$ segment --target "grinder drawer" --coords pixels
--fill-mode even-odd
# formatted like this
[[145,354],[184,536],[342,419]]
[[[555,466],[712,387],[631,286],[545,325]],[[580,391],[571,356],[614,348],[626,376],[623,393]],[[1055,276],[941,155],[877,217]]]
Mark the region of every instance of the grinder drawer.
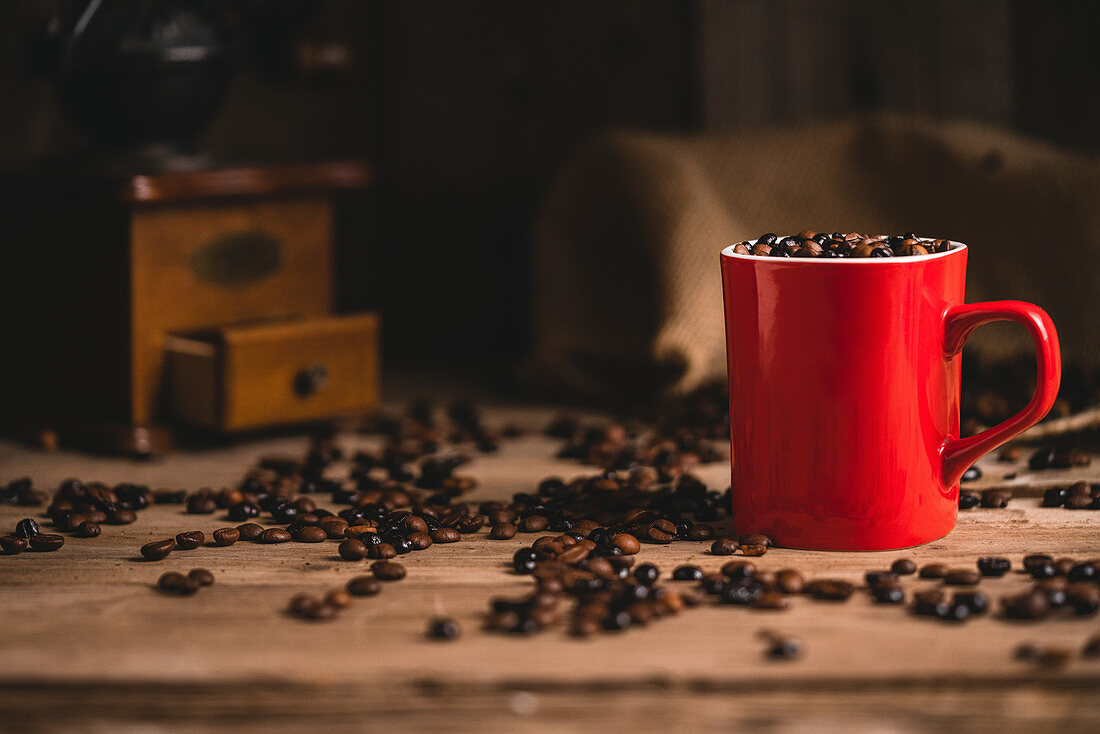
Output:
[[167,345],[171,412],[174,419],[187,424],[225,431],[299,422],[365,412],[377,407],[379,397],[379,326],[376,314],[312,318],[226,327],[200,334],[170,335]]

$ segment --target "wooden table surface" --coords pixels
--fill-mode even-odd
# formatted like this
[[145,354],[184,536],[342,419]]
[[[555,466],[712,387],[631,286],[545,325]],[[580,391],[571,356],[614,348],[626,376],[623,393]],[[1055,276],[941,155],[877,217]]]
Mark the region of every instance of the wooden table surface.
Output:
[[[68,538],[60,552],[0,556],[0,731],[300,731],[314,723],[328,730],[577,731],[625,727],[642,730],[711,731],[1096,731],[1100,728],[1100,660],[1075,659],[1054,671],[1012,659],[1013,648],[1025,641],[1077,649],[1100,628],[1100,617],[1061,616],[1037,623],[1005,621],[992,614],[957,625],[914,616],[905,608],[873,604],[862,590],[844,604],[796,598],[787,612],[705,605],[627,632],[578,641],[559,628],[526,639],[487,633],[480,626],[490,596],[522,594],[532,582],[509,571],[512,551],[538,536],[521,534],[509,541],[490,541],[484,533],[403,557],[409,575],[372,598],[358,599],[333,622],[310,623],[283,613],[290,595],[340,586],[368,565],[339,560],[335,543],[204,547],[151,564],[136,553],[143,543],[194,528],[209,532],[228,523],[222,515],[186,516],[181,506],[154,506],[128,527],[105,526],[100,539]],[[1084,559],[1100,556],[1100,513],[1041,508],[1033,496],[1014,499],[1007,509],[964,511],[955,531],[940,541],[904,552],[832,553],[775,549],[756,561],[765,569],[796,567],[809,577],[840,577],[854,581],[902,556],[969,567],[982,555],[1005,555],[1018,567],[1024,554],[1038,552]],[[68,477],[189,489],[233,483],[263,452],[305,453],[305,438],[280,438],[176,455],[150,464],[33,450],[0,442],[0,482],[26,474],[49,490]],[[531,435],[506,442],[499,456],[479,457],[461,470],[482,482],[469,499],[504,498],[553,473],[567,478],[590,471],[577,463],[553,459],[555,442]],[[709,556],[705,542],[644,547],[638,559],[657,563],[665,572],[686,561],[714,570],[729,558]],[[162,572],[210,568],[217,584],[189,597],[164,596],[151,586]],[[804,642],[806,655],[795,662],[768,661],[756,633],[764,628],[794,634]],[[462,638],[449,642],[428,641],[423,631],[434,614],[452,615],[464,626]],[[1080,475],[1100,478],[1100,461],[1095,468],[1021,476],[1008,484],[1055,484]],[[992,597],[1027,586],[1024,576],[1014,573],[981,584]],[[42,511],[2,506],[0,531]],[[718,489],[728,484],[728,466],[714,463],[698,473]],[[490,417],[517,416],[533,428],[543,425],[548,412],[503,410]],[[1014,467],[986,459],[983,486],[995,484]],[[936,582],[911,580],[907,589],[931,587]],[[371,440],[352,436],[344,442],[352,448]]]

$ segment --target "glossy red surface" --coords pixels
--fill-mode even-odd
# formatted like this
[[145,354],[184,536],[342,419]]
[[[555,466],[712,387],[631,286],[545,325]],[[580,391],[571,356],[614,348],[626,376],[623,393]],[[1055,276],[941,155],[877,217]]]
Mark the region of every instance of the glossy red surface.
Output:
[[[960,246],[947,253],[912,258],[847,260],[812,260],[740,256],[724,250],[721,259],[725,303],[731,419],[733,522],[736,533],[765,533],[781,546],[833,550],[880,550],[911,547],[948,534],[957,520],[958,478],[973,461],[1041,419],[1055,402],[1060,376],[1058,340],[1051,320],[1038,306],[1015,301],[963,305],[967,248]],[[1026,326],[1034,338],[1039,363],[1038,388],[1032,401],[1018,416],[976,436],[959,440],[960,348],[977,325],[997,320],[1014,320]]]

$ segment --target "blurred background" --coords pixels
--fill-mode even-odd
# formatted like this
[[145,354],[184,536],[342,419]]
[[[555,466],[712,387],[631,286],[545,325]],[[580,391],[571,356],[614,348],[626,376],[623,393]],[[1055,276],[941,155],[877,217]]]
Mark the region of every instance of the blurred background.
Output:
[[[365,0],[200,2],[127,0],[128,12],[138,15],[187,8],[214,23],[231,52],[225,100],[198,137],[198,147],[216,161],[365,160],[375,173],[371,186],[341,195],[336,232],[335,292],[337,311],[377,310],[383,318],[382,357],[387,371],[446,369],[503,387],[515,385],[535,347],[538,314],[536,232],[555,178],[579,149],[612,129],[731,139],[886,111],[907,120],[966,121],[1044,144],[1070,159],[1094,162],[1100,143],[1100,84],[1091,50],[1100,12],[1098,3],[1031,0],[896,0],[658,0],[519,2],[508,0]],[[74,155],[95,145],[60,105],[55,87],[56,40],[70,30],[86,3],[61,0],[11,0],[0,7],[0,156],[7,165]]]

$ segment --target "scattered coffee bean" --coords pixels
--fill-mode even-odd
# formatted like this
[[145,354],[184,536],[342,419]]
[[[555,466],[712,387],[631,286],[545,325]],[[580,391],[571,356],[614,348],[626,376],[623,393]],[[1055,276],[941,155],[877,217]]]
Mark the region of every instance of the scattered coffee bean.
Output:
[[270,528],[263,531],[258,541],[265,544],[277,544],[291,541],[291,534],[282,528]]
[[917,569],[916,563],[906,557],[895,561],[891,564],[890,571],[898,575],[910,575],[916,573]]
[[316,526],[308,526],[300,528],[292,537],[296,542],[307,543],[319,543],[328,539],[328,533],[320,527]]
[[896,585],[898,582],[898,575],[892,571],[869,571],[864,574],[865,582],[871,587],[882,585]]
[[346,586],[347,591],[351,594],[357,596],[372,596],[378,594],[381,589],[381,585],[377,579],[372,576],[363,575],[355,577],[349,580]]
[[358,539],[348,538],[341,542],[338,548],[338,553],[343,560],[354,561],[361,560],[367,557],[368,549],[367,545]]
[[913,596],[914,603],[913,609],[916,614],[923,615],[940,616],[947,612],[948,605],[943,601],[945,597],[944,592],[939,589],[927,589],[916,592]]
[[815,598],[821,600],[825,600],[840,601],[848,599],[854,591],[854,585],[847,581],[830,579],[812,580],[804,586],[804,591],[810,594]]
[[943,580],[946,585],[975,585],[979,583],[981,579],[981,574],[977,571],[970,569],[951,569],[944,575]]
[[205,541],[205,534],[201,531],[188,531],[177,534],[175,538],[176,549],[181,550],[192,550],[201,546]]
[[641,551],[641,544],[635,536],[627,533],[620,533],[611,538],[611,543],[620,549],[625,555],[633,555]]
[[213,573],[206,569],[198,568],[192,570],[187,574],[188,578],[193,580],[201,586],[210,586],[214,584],[215,580]]
[[371,565],[371,569],[376,578],[383,581],[393,581],[403,579],[406,575],[406,568],[401,564],[393,561],[385,560],[376,560]]
[[798,571],[791,569],[785,569],[777,572],[775,582],[776,588],[780,591],[786,594],[797,594],[802,592],[804,585],[804,581],[802,576]]
[[367,557],[373,559],[389,559],[397,556],[397,550],[389,543],[383,542],[367,546]]
[[210,514],[216,511],[217,505],[213,498],[205,496],[196,495],[189,498],[187,505],[187,512],[193,514]]
[[518,524],[518,530],[526,533],[541,532],[547,529],[550,520],[546,517],[541,515],[531,515],[522,519]]
[[505,540],[510,539],[516,535],[518,529],[516,525],[506,522],[492,525],[489,535],[490,538],[496,540]]
[[215,530],[212,535],[214,543],[219,546],[226,547],[234,544],[240,537],[240,531],[236,528],[228,527]]
[[164,591],[175,592],[180,590],[186,584],[186,576],[177,572],[166,572],[160,576],[157,582],[157,586]]
[[678,581],[697,581],[703,578],[703,570],[697,566],[691,565],[683,565],[675,568],[672,575],[672,579]]
[[959,510],[969,510],[979,505],[981,501],[981,496],[975,492],[960,492],[959,499]]
[[1050,610],[1050,604],[1046,594],[1040,591],[1033,590],[1010,596],[1002,597],[1001,602],[1006,617],[1014,619],[1037,619],[1046,616]]
[[977,566],[981,576],[998,577],[1005,575],[1011,568],[1011,563],[1009,559],[998,557],[983,557],[978,559]]
[[1041,649],[1034,661],[1041,666],[1051,668],[1057,668],[1065,666],[1072,657],[1072,652],[1069,648],[1055,647],[1049,647]]
[[26,518],[17,522],[14,535],[20,538],[29,539],[39,534],[40,530],[36,521],[31,518]]
[[761,609],[772,610],[780,610],[787,609],[789,604],[785,595],[778,591],[764,591],[759,596],[754,603],[754,607]]
[[246,541],[259,541],[265,529],[260,525],[255,523],[245,523],[236,527],[239,534],[239,540]]
[[905,600],[905,594],[903,589],[895,583],[883,583],[872,587],[872,595],[877,603],[886,604],[903,604]]
[[113,508],[105,513],[106,517],[106,522],[113,525],[125,525],[135,522],[137,518],[136,513],[129,509],[117,508]]
[[746,556],[751,556],[755,557],[764,555],[768,551],[768,546],[763,544],[759,544],[757,545],[741,545],[739,548],[742,554]]
[[1094,635],[1086,641],[1082,649],[1081,654],[1083,658],[1090,659],[1100,657],[1100,635]]
[[452,543],[461,540],[461,534],[459,530],[452,528],[440,528],[430,533],[431,541],[438,543]]
[[919,577],[927,579],[942,579],[947,575],[950,569],[945,564],[933,563],[921,567],[919,571]]
[[12,534],[0,536],[0,546],[5,554],[12,555],[17,554],[28,549],[29,543],[26,538],[21,538]]
[[98,523],[86,520],[75,529],[78,536],[85,538],[92,538],[100,536],[101,532],[101,527]]
[[436,618],[429,621],[427,632],[428,637],[434,639],[452,640],[458,638],[460,634],[460,627],[456,620],[449,618]]
[[167,557],[175,548],[176,544],[174,539],[166,539],[148,543],[141,547],[140,551],[142,556],[147,560],[152,561],[158,561]]
[[1012,493],[1006,490],[996,489],[988,489],[981,493],[980,505],[984,508],[1006,508],[1012,497]]
[[634,569],[633,576],[638,583],[644,586],[650,587],[655,583],[659,577],[660,573],[659,569],[655,566],[651,564],[641,564]]
[[1047,507],[1057,507],[1065,505],[1068,495],[1067,488],[1063,487],[1053,487],[1046,490],[1043,495],[1042,506]]
[[712,555],[734,555],[740,546],[736,540],[731,538],[718,538],[712,543],[710,551]]
[[352,602],[352,596],[349,591],[343,588],[335,588],[326,592],[322,599],[322,603],[337,609],[343,609],[349,606]]
[[971,614],[980,615],[987,611],[989,602],[985,595],[977,591],[971,592],[956,592],[953,597],[953,604],[960,604],[966,606]]
[[774,660],[794,660],[800,658],[803,653],[803,648],[800,642],[792,638],[781,638],[772,641],[766,652],[767,657]]
[[1100,570],[1095,562],[1085,562],[1074,565],[1067,574],[1068,581],[1073,582],[1086,582],[1090,581],[1095,582],[1100,580]]

